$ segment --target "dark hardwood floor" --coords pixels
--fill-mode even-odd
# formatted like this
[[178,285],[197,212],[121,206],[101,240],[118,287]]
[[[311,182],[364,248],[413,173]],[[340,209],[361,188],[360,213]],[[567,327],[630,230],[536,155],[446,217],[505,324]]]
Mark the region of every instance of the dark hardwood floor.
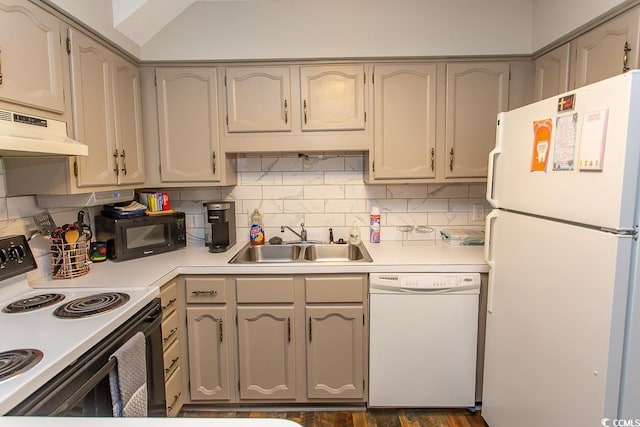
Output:
[[447,409],[443,410],[427,409],[371,409],[366,411],[318,411],[262,412],[229,412],[207,411],[186,411],[181,413],[179,417],[226,418],[278,418],[289,419],[296,422],[305,427],[487,427],[479,412],[474,413],[465,409]]

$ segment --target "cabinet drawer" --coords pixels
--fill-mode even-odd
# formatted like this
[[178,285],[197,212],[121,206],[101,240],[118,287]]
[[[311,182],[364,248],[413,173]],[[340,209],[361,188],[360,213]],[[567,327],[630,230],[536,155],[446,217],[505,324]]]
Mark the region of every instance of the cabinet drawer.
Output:
[[164,361],[164,378],[168,379],[172,374],[180,365],[180,348],[178,340],[173,340],[173,342],[164,353],[163,357]]
[[285,278],[271,277],[253,277],[251,278],[239,278],[236,280],[237,288],[237,303],[294,303],[294,279],[290,277]]
[[179,366],[168,379],[165,384],[166,402],[167,416],[172,417],[178,414],[183,404],[184,399],[182,389],[182,374],[181,369]]
[[362,302],[364,298],[365,281],[363,276],[348,276],[346,277],[335,276],[331,277],[309,277],[305,278],[306,302],[311,303],[338,302]]
[[177,339],[178,333],[179,325],[177,312],[174,311],[171,315],[162,322],[162,327],[163,351],[166,351],[169,346]]
[[163,286],[160,292],[161,303],[163,316],[163,319],[166,319],[170,313],[171,313],[175,310],[177,301],[177,283],[178,282],[174,281],[164,286]]
[[219,278],[189,278],[185,280],[186,290],[186,299],[187,303],[226,303],[226,298],[225,277]]

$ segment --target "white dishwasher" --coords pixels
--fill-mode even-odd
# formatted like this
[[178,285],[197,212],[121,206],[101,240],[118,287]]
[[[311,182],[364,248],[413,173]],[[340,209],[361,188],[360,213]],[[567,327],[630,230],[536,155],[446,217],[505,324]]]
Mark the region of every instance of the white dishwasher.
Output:
[[475,407],[477,338],[479,296],[481,279],[478,273],[382,273],[370,275],[370,326],[369,407]]

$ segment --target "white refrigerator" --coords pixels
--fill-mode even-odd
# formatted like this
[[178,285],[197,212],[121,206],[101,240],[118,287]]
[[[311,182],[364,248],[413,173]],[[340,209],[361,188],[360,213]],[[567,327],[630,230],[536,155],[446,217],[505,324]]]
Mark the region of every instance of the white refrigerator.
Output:
[[[514,110],[498,115],[496,148],[490,153],[487,198],[493,209],[486,219],[485,254],[490,270],[488,291],[482,415],[490,427],[507,427],[640,425],[640,287],[638,276],[638,249],[640,157],[640,71],[631,72]],[[613,423],[620,420],[633,420],[633,424]]]

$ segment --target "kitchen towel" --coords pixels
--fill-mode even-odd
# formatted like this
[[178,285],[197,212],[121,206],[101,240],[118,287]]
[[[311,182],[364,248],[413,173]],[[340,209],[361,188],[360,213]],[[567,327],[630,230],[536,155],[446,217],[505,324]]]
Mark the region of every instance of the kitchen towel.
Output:
[[145,336],[142,332],[138,332],[115,352],[110,358],[115,359],[116,364],[109,374],[110,389],[112,399],[113,413],[114,417],[146,417],[147,413],[146,354],[145,356],[146,345]]

